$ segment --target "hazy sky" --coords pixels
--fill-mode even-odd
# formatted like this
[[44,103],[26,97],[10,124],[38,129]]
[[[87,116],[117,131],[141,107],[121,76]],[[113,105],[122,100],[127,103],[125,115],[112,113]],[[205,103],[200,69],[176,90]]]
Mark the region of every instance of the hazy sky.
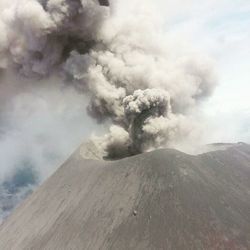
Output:
[[204,111],[207,115],[208,120],[219,130],[211,140],[220,140],[237,141],[241,140],[249,142],[250,138],[250,101],[249,97],[250,71],[250,4],[249,0],[211,0],[207,1],[189,0],[166,1],[158,0],[161,10],[165,12],[164,19],[166,30],[170,31],[174,36],[178,36],[214,58],[217,68],[217,72],[219,84],[213,96],[208,102],[204,104]]

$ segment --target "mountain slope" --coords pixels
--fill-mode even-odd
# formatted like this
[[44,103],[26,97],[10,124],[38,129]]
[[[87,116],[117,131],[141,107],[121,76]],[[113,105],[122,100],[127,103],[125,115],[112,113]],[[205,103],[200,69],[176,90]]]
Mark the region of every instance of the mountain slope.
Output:
[[187,155],[176,150],[164,149],[112,162],[108,162],[83,159],[79,150],[43,185],[26,200],[0,228],[0,249],[54,249],[108,249],[143,249],[250,249],[250,146],[243,144],[236,144],[226,150],[216,151],[195,156]]

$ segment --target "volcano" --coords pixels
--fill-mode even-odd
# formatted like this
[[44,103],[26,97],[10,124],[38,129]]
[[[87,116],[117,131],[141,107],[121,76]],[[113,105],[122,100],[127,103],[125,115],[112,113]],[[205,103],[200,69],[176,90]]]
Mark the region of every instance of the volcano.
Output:
[[115,161],[109,161],[86,159],[80,148],[60,167],[58,171],[22,203],[3,224],[0,229],[0,249],[24,250],[35,249],[70,249],[74,250],[121,249],[163,249],[250,249],[250,146],[243,143],[236,144],[218,144],[213,146],[218,150],[197,155],[189,155],[173,149],[163,149],[130,157]]

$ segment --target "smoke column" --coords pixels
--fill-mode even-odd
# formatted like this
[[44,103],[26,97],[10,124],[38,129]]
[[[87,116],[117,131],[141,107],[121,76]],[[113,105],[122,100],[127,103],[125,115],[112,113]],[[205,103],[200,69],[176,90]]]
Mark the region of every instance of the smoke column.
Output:
[[[97,140],[105,151],[105,156],[109,158],[119,158],[140,153],[152,149],[169,145],[175,141],[186,136],[192,129],[192,122],[188,115],[201,101],[212,93],[216,83],[211,61],[198,56],[188,50],[180,51],[178,47],[168,41],[167,37],[161,30],[161,24],[150,5],[145,1],[134,1],[128,5],[122,1],[110,1],[110,6],[101,6],[98,1],[90,0],[17,0],[10,3],[0,2],[0,30],[1,34],[0,43],[0,66],[3,72],[22,75],[29,79],[35,79],[35,84],[39,84],[43,81],[53,76],[59,77],[67,85],[71,85],[89,97],[88,114],[100,123],[111,122],[110,132]],[[124,14],[123,9],[130,10]]]

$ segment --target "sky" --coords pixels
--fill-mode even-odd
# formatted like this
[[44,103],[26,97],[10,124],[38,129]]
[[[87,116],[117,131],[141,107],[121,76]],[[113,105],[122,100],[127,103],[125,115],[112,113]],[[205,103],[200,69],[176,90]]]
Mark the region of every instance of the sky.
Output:
[[210,56],[214,59],[216,67],[218,82],[218,86],[213,95],[202,107],[207,120],[213,130],[217,130],[210,139],[211,142],[215,141],[242,141],[249,142],[250,138],[250,102],[249,98],[250,68],[250,2],[246,0],[219,0],[215,1],[211,0],[207,1],[188,0],[166,1],[158,0],[161,10],[165,11],[164,17],[165,27],[168,32],[192,45],[197,49]]

